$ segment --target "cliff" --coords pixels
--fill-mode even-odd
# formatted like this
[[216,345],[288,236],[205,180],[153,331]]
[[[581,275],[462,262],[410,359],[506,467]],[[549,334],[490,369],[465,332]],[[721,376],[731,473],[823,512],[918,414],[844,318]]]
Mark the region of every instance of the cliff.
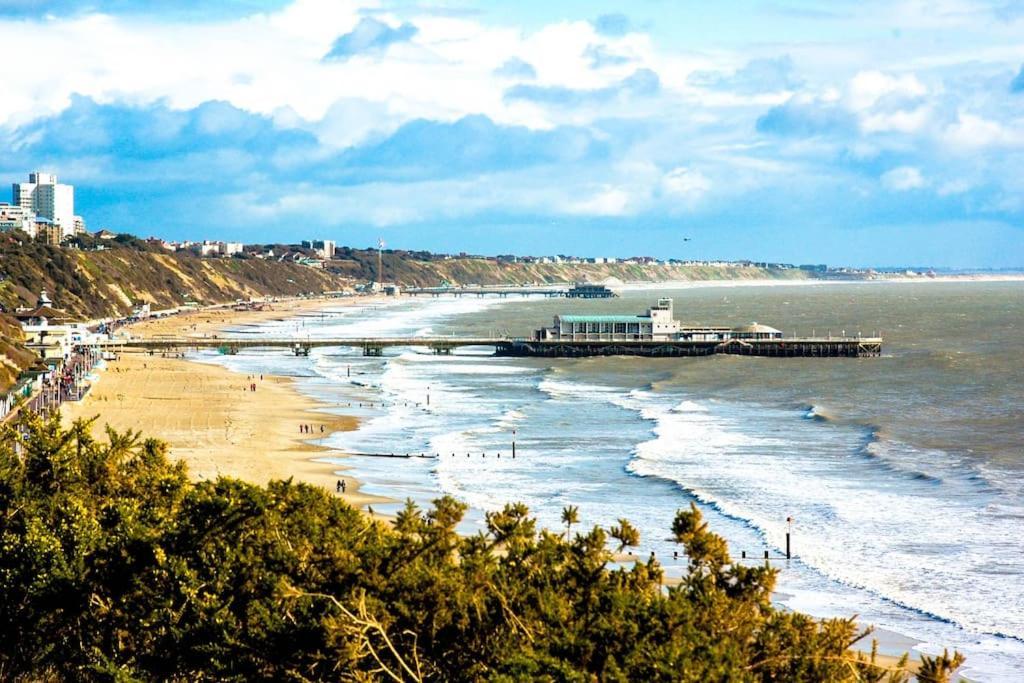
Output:
[[0,394],[6,392],[15,382],[22,372],[30,368],[36,359],[36,355],[24,346],[21,328],[17,321],[11,316],[0,314]]
[[0,304],[8,310],[33,304],[41,290],[46,289],[57,306],[82,319],[122,315],[131,311],[133,304],[148,302],[155,309],[174,307],[189,301],[212,303],[269,295],[286,296],[339,289],[344,283],[338,275],[292,263],[236,258],[201,258],[188,253],[171,253],[132,246],[118,246],[102,251],[86,251],[48,246],[36,243],[5,243],[0,246]]
[[[446,282],[453,285],[477,284],[481,285],[559,283],[582,281],[600,281],[612,276],[624,282],[655,282],[712,280],[805,279],[810,276],[807,272],[793,269],[785,270],[730,265],[722,266],[647,265],[620,263],[611,264],[513,263],[470,257],[445,259],[418,252],[389,251],[383,254],[383,280],[408,286],[436,286]],[[377,252],[372,250],[341,249],[329,266],[335,272],[358,281],[368,282],[377,279]]]

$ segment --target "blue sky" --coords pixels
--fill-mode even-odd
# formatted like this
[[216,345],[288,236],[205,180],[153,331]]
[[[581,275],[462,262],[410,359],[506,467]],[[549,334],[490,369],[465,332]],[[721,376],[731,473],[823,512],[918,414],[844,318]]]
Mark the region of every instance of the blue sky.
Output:
[[168,237],[285,241],[322,237],[364,247],[383,237],[390,246],[469,252],[752,259],[863,265],[926,265],[971,268],[1024,267],[1024,2],[1009,0],[831,0],[737,0],[733,2],[580,0],[507,2],[458,0],[229,0],[213,3],[190,0],[0,0],[0,39],[18,67],[7,72],[0,108],[0,175],[12,183],[31,170],[52,171],[76,187],[77,206],[90,226]]

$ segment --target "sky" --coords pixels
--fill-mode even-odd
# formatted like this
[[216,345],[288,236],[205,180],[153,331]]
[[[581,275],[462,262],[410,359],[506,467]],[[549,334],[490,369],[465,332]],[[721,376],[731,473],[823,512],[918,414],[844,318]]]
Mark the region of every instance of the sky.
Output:
[[0,180],[16,183],[33,170],[53,172],[76,188],[76,208],[90,227],[177,239],[223,239],[262,243],[332,238],[343,244],[459,252],[759,260],[865,266],[1024,268],[1024,0],[739,0],[710,3],[693,0],[521,0],[514,2],[455,0],[0,0],[0,41],[8,58],[0,107]]

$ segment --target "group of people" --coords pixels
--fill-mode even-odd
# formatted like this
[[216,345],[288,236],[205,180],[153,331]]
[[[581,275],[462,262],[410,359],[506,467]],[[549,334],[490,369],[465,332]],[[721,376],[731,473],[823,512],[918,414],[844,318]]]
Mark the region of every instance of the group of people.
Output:
[[336,481],[336,493],[345,493],[346,489],[346,482],[343,478]]
[[[313,425],[305,424],[300,424],[300,433],[307,434],[314,433]],[[320,434],[325,431],[325,427],[321,424],[319,427]]]

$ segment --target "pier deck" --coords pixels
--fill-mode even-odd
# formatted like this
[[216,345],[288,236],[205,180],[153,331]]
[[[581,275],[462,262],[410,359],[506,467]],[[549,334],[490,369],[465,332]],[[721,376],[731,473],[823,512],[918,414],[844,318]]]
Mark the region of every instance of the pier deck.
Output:
[[472,347],[493,347],[496,356],[566,358],[604,356],[671,357],[709,356],[717,354],[774,357],[868,357],[881,355],[882,341],[881,337],[806,338],[710,341],[678,340],[668,341],[635,340],[613,341],[597,341],[535,340],[505,337],[391,337],[369,338],[243,338],[231,337],[159,337],[161,338],[108,340],[98,345],[102,348],[112,350],[166,351],[208,348],[232,354],[247,348],[286,348],[298,355],[308,355],[312,348],[333,347],[360,348],[366,356],[381,356],[385,348],[402,347],[428,348],[438,354],[448,354],[457,348]]
[[566,286],[553,286],[551,287],[429,287],[403,289],[402,294],[410,296],[453,296],[457,297],[468,296],[497,296],[503,298],[511,296],[542,296],[550,298],[557,297],[567,297],[570,288]]

